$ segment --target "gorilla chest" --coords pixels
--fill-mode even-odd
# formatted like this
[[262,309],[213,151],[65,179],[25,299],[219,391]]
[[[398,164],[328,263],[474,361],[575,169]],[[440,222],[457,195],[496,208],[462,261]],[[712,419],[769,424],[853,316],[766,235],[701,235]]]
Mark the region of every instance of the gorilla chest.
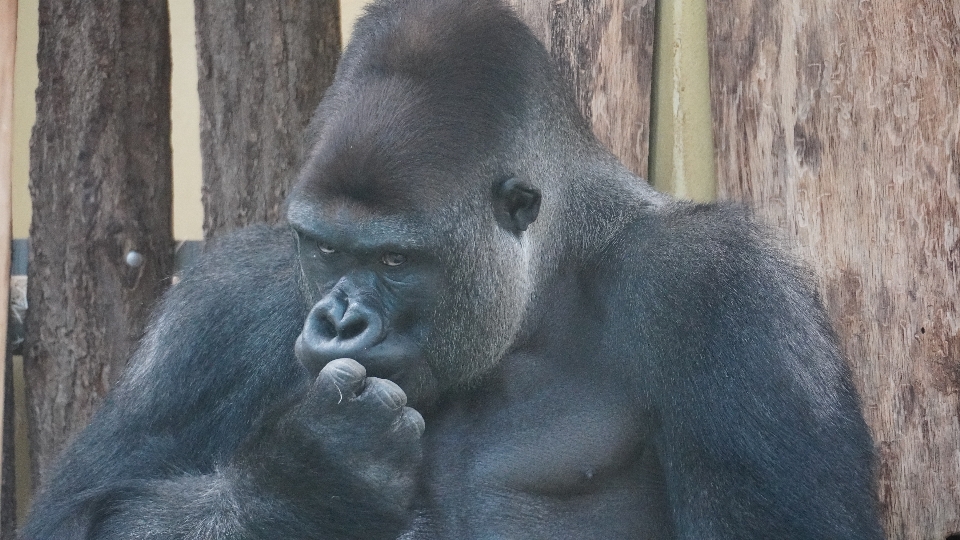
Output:
[[596,382],[581,378],[567,382],[557,381],[516,392],[484,393],[450,407],[429,425],[426,437],[426,494],[420,504],[424,512],[413,535],[405,538],[563,538],[667,536],[668,515],[661,471],[655,457],[643,443],[642,426],[634,411],[615,397],[597,392]]

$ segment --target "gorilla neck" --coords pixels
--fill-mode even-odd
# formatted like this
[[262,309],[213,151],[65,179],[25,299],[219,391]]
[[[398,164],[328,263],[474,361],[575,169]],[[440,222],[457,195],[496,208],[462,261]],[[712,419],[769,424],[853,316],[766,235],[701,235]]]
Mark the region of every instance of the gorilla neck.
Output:
[[[534,275],[539,279],[555,272],[558,264],[590,263],[601,253],[612,239],[647,208],[662,206],[672,199],[656,191],[646,181],[630,171],[598,141],[574,104],[572,97],[559,80],[546,81],[544,88],[554,88],[554,92],[536,91],[526,102],[531,120],[515,132],[507,147],[516,150],[519,173],[531,184],[542,190],[542,202],[538,219],[529,229],[531,256],[537,267]],[[575,259],[560,262],[560,253]]]
[[593,144],[581,146],[578,151],[566,153],[561,161],[558,154],[551,157],[553,164],[537,167],[537,173],[543,181],[544,195],[539,219],[527,231],[524,249],[528,250],[529,271],[532,281],[526,306],[537,306],[528,310],[511,349],[515,350],[541,333],[545,313],[558,313],[556,309],[544,310],[543,306],[557,296],[556,290],[583,290],[582,284],[570,285],[570,281],[590,280],[590,275],[606,249],[628,226],[644,213],[669,202],[671,198],[656,191],[645,181],[632,173],[593,140]]
[[596,142],[584,151],[564,153],[564,159],[553,158],[556,164],[549,166],[540,218],[530,229],[530,241],[531,257],[537,267],[534,271],[538,282],[573,267],[591,266],[623,229],[645,212],[668,203],[672,199],[656,191],[643,179],[632,173]]

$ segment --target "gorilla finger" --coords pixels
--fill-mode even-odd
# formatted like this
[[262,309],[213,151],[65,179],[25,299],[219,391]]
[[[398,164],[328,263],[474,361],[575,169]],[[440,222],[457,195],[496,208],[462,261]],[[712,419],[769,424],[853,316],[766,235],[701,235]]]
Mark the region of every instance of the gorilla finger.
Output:
[[425,430],[425,422],[421,414],[415,409],[408,407],[403,407],[403,411],[395,423],[395,429],[400,432],[411,432],[417,438],[421,437]]
[[366,386],[358,397],[359,401],[381,408],[399,413],[403,409],[407,402],[407,396],[400,386],[392,381],[375,377],[371,377],[367,379]]
[[366,382],[366,370],[360,363],[348,358],[341,358],[330,361],[321,369],[315,384],[326,393],[338,395],[340,400],[347,398],[353,398],[363,392]]

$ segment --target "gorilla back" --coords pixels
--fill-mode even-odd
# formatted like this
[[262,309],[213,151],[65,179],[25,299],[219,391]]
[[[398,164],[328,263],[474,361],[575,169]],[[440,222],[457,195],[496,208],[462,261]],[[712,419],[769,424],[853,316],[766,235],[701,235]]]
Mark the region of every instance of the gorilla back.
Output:
[[807,275],[772,245],[761,228],[734,205],[692,205],[656,193],[597,144],[537,40],[510,10],[495,0],[378,1],[361,19],[309,130],[310,149],[288,204],[288,224],[243,230],[219,241],[166,297],[125,377],[62,460],[35,505],[23,538],[404,538],[881,538],[871,483],[872,446],[846,366]]

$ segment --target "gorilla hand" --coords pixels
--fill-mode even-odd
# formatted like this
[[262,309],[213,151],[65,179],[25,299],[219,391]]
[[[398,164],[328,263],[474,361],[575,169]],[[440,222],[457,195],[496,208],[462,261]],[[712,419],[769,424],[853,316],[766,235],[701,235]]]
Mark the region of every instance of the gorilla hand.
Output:
[[353,359],[341,358],[330,362],[321,370],[305,401],[300,406],[300,410],[326,455],[338,462],[348,464],[362,482],[383,493],[394,493],[398,499],[409,499],[412,495],[416,477],[416,467],[421,457],[420,439],[425,427],[424,419],[414,408],[406,407],[407,397],[403,390],[395,383],[389,380],[366,376],[366,369]]
[[273,419],[268,416],[261,429],[244,454],[242,467],[251,472],[258,491],[272,491],[284,504],[298,508],[295,514],[315,516],[325,523],[374,523],[386,533],[381,535],[366,529],[369,538],[389,537],[405,528],[411,517],[411,508],[416,490],[421,454],[421,438],[425,425],[422,415],[406,405],[406,395],[398,385],[389,380],[366,376],[366,369],[353,359],[340,358],[327,363],[305,393]]

